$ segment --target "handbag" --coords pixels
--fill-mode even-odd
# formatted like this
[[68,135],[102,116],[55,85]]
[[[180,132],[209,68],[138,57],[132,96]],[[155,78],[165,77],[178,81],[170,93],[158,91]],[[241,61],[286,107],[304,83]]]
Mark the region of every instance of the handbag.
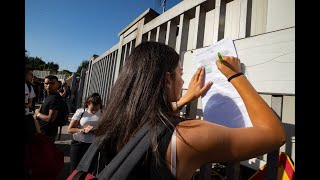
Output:
[[40,133],[35,133],[31,138],[29,142],[25,144],[24,159],[27,176],[33,180],[48,179],[56,179],[56,178],[64,166],[64,156],[63,152],[58,149],[57,148],[53,141],[46,136]]

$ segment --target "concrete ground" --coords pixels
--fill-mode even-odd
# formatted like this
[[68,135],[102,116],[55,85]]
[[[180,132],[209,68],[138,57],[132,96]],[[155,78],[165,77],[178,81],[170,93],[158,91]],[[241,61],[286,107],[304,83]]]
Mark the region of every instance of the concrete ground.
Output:
[[[62,151],[64,154],[64,167],[61,171],[57,178],[57,180],[66,180],[70,173],[70,169],[69,171],[70,165],[70,146],[72,139],[72,134],[68,134],[67,131],[68,125],[66,125],[62,127],[61,136],[59,141],[58,139],[59,133],[55,142],[55,143],[58,149]],[[60,128],[59,129],[60,131]]]

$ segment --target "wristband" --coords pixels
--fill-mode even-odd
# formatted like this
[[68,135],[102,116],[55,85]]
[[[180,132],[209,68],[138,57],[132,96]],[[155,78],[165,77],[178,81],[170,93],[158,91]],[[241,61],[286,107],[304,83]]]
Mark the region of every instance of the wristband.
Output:
[[244,73],[241,72],[237,73],[228,78],[229,83],[232,79],[241,75],[244,75],[242,74]]

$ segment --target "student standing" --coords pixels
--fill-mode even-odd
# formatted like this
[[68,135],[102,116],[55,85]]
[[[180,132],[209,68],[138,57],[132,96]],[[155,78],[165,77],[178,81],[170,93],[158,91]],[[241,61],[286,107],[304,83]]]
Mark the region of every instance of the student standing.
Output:
[[73,134],[73,139],[71,143],[70,154],[70,171],[72,172],[77,166],[84,154],[87,150],[93,141],[95,136],[94,137],[94,132],[97,127],[99,120],[101,116],[102,100],[98,93],[94,93],[87,98],[84,104],[84,108],[77,109],[75,113],[71,119],[71,121],[68,127],[68,133]]

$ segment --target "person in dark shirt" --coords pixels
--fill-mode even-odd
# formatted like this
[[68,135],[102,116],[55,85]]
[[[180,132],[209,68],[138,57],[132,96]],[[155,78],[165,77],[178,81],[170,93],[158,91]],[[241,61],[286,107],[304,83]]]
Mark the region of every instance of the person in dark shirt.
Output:
[[46,91],[47,95],[47,97],[44,101],[40,109],[36,109],[34,116],[39,122],[41,133],[42,133],[47,136],[52,140],[55,141],[56,136],[58,131],[58,126],[56,123],[56,119],[60,118],[61,112],[61,101],[63,101],[57,90],[58,90],[59,86],[58,79],[55,75],[49,75],[45,77],[44,83],[44,87]]

